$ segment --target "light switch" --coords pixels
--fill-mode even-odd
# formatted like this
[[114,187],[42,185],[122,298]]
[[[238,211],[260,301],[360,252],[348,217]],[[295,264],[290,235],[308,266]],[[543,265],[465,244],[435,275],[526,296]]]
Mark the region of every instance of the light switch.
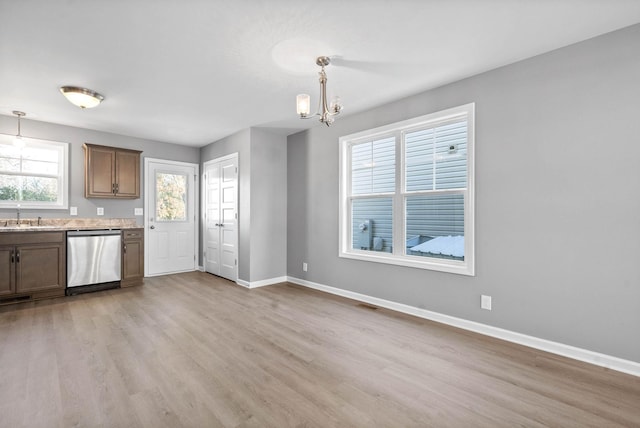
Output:
[[142,216],[143,214],[143,208],[135,208],[134,211],[134,215],[137,216]]
[[74,206],[70,207],[70,215],[73,216],[79,215],[78,214],[77,207],[72,207]]
[[104,215],[104,208],[102,207],[98,207],[97,210],[97,215],[100,216]]

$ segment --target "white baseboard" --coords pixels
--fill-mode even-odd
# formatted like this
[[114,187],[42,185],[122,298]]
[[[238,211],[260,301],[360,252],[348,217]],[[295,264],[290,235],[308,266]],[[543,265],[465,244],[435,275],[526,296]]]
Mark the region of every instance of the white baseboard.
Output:
[[640,377],[640,363],[596,352],[515,332],[508,330],[431,311],[350,291],[329,286],[293,277],[287,277],[288,282],[310,288],[404,313],[493,337],[548,352],[621,372]]
[[268,279],[257,281],[250,282],[239,279],[236,282],[237,284],[250,289],[276,284],[289,281],[287,276],[280,277]]
[[244,287],[249,288],[250,288],[250,283],[246,281],[239,279],[237,279],[236,281],[236,285],[237,284]]

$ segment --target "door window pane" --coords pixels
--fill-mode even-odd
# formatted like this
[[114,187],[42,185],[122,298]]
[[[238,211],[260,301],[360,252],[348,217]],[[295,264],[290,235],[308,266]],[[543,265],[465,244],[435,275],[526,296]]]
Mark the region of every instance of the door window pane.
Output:
[[156,214],[155,212],[156,221],[185,221],[187,217],[187,175],[183,174],[170,174],[157,172],[156,175],[156,187],[155,191],[156,197]]

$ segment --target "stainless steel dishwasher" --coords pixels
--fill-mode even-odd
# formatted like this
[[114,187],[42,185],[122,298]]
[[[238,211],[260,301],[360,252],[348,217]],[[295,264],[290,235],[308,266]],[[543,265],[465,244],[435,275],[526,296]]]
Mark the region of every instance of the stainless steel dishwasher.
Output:
[[119,287],[121,278],[121,230],[94,230],[72,231],[67,232],[67,287],[66,294],[68,295]]

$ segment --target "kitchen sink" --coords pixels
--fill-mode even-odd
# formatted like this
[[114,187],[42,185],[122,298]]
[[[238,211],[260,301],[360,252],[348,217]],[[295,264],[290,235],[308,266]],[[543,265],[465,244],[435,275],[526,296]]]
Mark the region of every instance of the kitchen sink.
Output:
[[39,225],[41,226],[26,224],[21,224],[19,225],[15,224],[11,224],[13,225],[1,226],[0,225],[0,230],[35,230],[48,229],[55,228],[54,226],[46,225]]

